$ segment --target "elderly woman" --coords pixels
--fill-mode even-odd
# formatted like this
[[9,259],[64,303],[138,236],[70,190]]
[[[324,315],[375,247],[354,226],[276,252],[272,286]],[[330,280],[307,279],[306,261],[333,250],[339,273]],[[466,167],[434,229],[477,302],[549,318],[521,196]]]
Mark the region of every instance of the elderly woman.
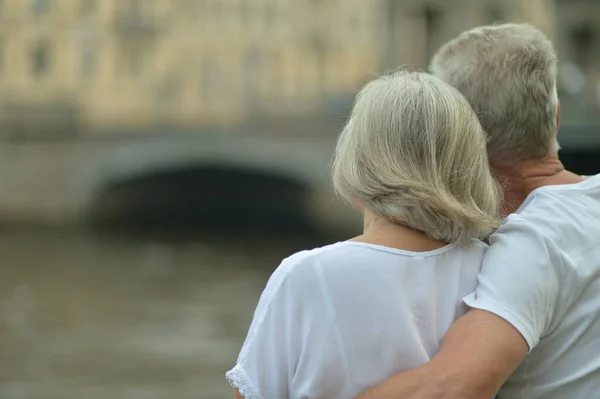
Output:
[[359,93],[352,114],[338,141],[333,167],[333,181],[336,191],[364,215],[364,233],[350,240],[295,254],[284,260],[271,277],[260,299],[247,337],[235,366],[226,376],[235,389],[235,398],[257,399],[308,398],[350,398],[400,371],[416,367],[431,359],[452,322],[466,311],[460,299],[474,290],[486,245],[480,241],[495,228],[500,191],[489,170],[484,133],[474,112],[459,92],[436,78],[423,73],[399,72],[370,82]]

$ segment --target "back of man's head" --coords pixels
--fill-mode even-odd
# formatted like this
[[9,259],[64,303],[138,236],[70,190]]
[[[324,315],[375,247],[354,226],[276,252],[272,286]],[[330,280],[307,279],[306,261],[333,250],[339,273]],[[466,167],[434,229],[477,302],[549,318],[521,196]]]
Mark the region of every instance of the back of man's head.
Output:
[[491,162],[508,163],[516,161],[540,159],[557,150],[556,131],[558,101],[556,89],[557,59],[553,45],[543,33],[530,25],[514,24],[503,24],[476,28],[463,33],[457,38],[444,45],[433,58],[430,69],[433,74],[455,87],[466,97],[476,112],[489,138],[488,147]]

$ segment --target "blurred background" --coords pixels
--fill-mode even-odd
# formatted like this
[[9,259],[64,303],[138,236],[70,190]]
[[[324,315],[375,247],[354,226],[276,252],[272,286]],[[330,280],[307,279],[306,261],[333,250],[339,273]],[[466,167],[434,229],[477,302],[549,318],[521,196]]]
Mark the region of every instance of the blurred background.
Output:
[[465,29],[498,21],[529,22],[545,31],[556,45],[561,60],[560,85],[563,124],[560,135],[565,163],[579,174],[600,173],[600,1],[583,0],[1,0],[0,13],[0,399],[126,398],[218,398],[232,395],[223,375],[234,363],[265,280],[284,257],[297,250],[350,237],[360,226],[357,216],[331,194],[328,167],[334,143],[359,87],[378,73],[404,65],[425,69],[436,48]]

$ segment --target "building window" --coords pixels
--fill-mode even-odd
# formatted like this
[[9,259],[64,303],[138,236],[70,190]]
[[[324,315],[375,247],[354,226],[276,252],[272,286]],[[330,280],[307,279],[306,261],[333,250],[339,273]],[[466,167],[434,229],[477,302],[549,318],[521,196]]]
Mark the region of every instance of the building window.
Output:
[[426,48],[426,60],[429,60],[437,50],[438,44],[439,27],[442,14],[440,10],[431,6],[427,6],[423,9],[424,27],[425,32]]
[[81,14],[84,16],[89,16],[93,15],[96,11],[97,4],[97,0],[81,0],[80,8],[81,10]]
[[50,11],[51,4],[50,3],[51,0],[30,0],[30,7],[33,14],[37,16],[48,14]]
[[3,71],[4,73],[5,63],[5,59],[4,52],[5,48],[4,46],[4,42],[1,38],[0,40],[0,73],[1,75]]
[[48,42],[42,42],[37,45],[34,48],[31,55],[31,66],[32,74],[36,77],[43,77],[48,75],[50,71],[50,47]]
[[162,109],[166,108],[170,108],[172,110],[176,110],[180,108],[181,104],[181,89],[182,87],[180,78],[178,76],[174,76],[159,85],[157,92],[157,97],[156,97],[158,104]]
[[575,62],[586,71],[589,66],[590,55],[592,55],[595,32],[590,24],[582,24],[571,29],[570,33],[570,37],[573,48]]
[[121,17],[123,17],[134,20],[142,20],[148,17],[148,12],[150,9],[151,4],[151,0],[119,0],[119,9]]
[[212,0],[212,3],[210,3],[210,11],[207,13],[213,15],[209,15],[209,18],[213,18],[216,20],[223,20],[225,16],[226,12],[226,10],[224,6],[221,1],[222,0]]
[[137,77],[142,72],[142,68],[141,55],[139,50],[133,47],[123,49],[122,56],[121,71],[124,76],[131,78]]
[[276,17],[276,13],[275,4],[266,4],[264,10],[264,22],[266,27],[272,27],[274,24]]
[[355,15],[353,16],[351,16],[348,20],[348,25],[349,29],[353,32],[357,30],[359,28],[360,22],[359,17]]
[[500,5],[493,5],[489,8],[488,13],[488,18],[490,23],[495,23],[502,22],[504,19],[504,14],[503,10],[498,6]]
[[129,0],[127,3],[127,14],[133,18],[142,18],[143,14],[143,8],[142,1],[140,0]]
[[220,67],[218,62],[214,57],[210,57],[203,60],[202,62],[200,74],[200,87],[201,97],[211,96],[220,91],[221,87],[221,78]]
[[154,52],[154,48],[152,45],[139,43],[135,44],[127,44],[122,46],[120,52],[117,62],[118,72],[120,75],[129,79],[136,79],[143,78],[147,71],[149,71],[152,65]]
[[313,32],[309,45],[315,64],[317,77],[316,82],[319,93],[321,93],[325,90],[327,85],[326,78],[327,78],[326,74],[327,64],[329,56],[329,48],[328,44],[325,40],[322,32]]
[[199,0],[183,0],[180,4],[180,9],[183,15],[189,18],[190,17],[196,17],[198,16],[198,12],[201,7],[204,3]]
[[89,78],[95,74],[97,65],[97,46],[93,43],[87,43],[81,49],[81,73],[84,78]]
[[260,102],[263,100],[262,94],[265,72],[265,64],[264,53],[259,48],[254,46],[249,49],[245,54],[243,63],[244,93],[248,107],[255,108],[261,106]]
[[245,0],[241,0],[239,6],[239,18],[242,25],[246,25],[248,23],[249,11],[249,5],[247,1]]

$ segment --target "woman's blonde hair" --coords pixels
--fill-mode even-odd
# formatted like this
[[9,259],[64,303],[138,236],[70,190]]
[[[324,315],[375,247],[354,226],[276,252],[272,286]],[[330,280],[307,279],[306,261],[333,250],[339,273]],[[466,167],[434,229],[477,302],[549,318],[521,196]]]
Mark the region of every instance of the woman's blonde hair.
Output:
[[442,81],[425,73],[401,71],[377,79],[367,84],[358,95],[350,119],[339,137],[333,164],[333,182],[336,192],[344,198],[358,201],[375,213],[392,221],[422,232],[432,238],[447,242],[486,237],[498,224],[497,215],[501,193],[499,185],[492,176],[488,164],[485,135],[475,113],[466,100],[458,91]]

